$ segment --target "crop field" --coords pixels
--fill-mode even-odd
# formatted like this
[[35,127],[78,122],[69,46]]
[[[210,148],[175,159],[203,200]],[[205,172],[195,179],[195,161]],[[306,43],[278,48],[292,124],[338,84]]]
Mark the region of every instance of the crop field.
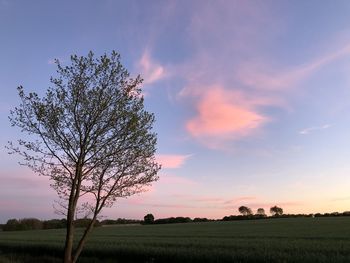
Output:
[[[295,218],[218,222],[157,225],[112,226],[96,228],[89,240],[80,262],[236,262],[350,262],[350,217],[330,217],[328,218]],[[13,232],[0,232],[0,262],[61,262],[57,258],[62,252],[62,246],[64,238],[64,230],[44,230]],[[40,261],[32,260],[36,257],[41,257]],[[82,233],[78,229],[77,234]]]

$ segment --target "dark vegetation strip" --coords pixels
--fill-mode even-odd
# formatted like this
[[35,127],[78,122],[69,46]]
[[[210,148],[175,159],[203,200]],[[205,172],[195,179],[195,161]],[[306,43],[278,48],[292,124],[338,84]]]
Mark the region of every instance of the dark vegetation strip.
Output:
[[[250,245],[238,242],[236,247],[231,245],[229,249],[215,245],[198,249],[194,246],[181,246],[180,244],[175,246],[167,246],[170,244],[162,244],[165,246],[160,246],[156,244],[149,244],[152,246],[131,245],[109,248],[111,247],[92,248],[88,247],[83,253],[82,258],[79,262],[159,262],[350,262],[350,252],[347,246],[340,250],[327,249],[327,243],[314,247],[306,246],[305,248],[298,246],[299,242],[295,241],[279,246],[273,243],[271,248],[268,243],[260,242]],[[35,257],[42,258],[43,256],[53,260],[60,258],[63,252],[63,247],[50,245],[36,244],[9,244],[1,243],[0,250],[3,254],[8,255],[14,254],[18,255],[30,255],[31,258]]]

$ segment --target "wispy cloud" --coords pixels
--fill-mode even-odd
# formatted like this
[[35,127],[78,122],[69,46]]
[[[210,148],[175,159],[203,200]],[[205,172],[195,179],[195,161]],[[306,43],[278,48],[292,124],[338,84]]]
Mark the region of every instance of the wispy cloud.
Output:
[[197,207],[189,205],[183,204],[171,204],[163,203],[165,204],[159,203],[147,204],[147,203],[143,205],[154,207],[165,208],[185,209],[190,209],[197,208]]
[[318,126],[314,126],[306,128],[298,132],[300,133],[298,134],[307,135],[313,132],[318,130],[322,130],[330,128],[332,126],[329,124],[324,124],[326,125]]
[[191,154],[185,155],[175,155],[163,154],[159,154],[155,156],[158,163],[159,162],[162,166],[162,168],[169,169],[174,169],[179,168],[184,165],[185,162],[192,156]]
[[270,62],[264,61],[256,62],[258,61],[242,63],[235,75],[237,79],[242,85],[251,87],[259,90],[282,91],[287,91],[291,89],[294,89],[299,86],[297,84],[311,75],[324,66],[344,57],[350,56],[350,45],[346,44],[345,46],[335,47],[333,51],[323,54],[315,58],[310,61],[297,66],[283,69],[273,68]]
[[238,197],[225,201],[224,204],[235,204],[243,202],[251,202],[253,200],[257,200],[257,197],[255,196],[240,196],[242,197]]
[[144,80],[144,84],[147,85],[147,84],[151,84],[165,77],[165,68],[161,65],[153,60],[151,57],[150,52],[146,49],[143,54],[139,61],[137,66],[141,73],[141,75]]

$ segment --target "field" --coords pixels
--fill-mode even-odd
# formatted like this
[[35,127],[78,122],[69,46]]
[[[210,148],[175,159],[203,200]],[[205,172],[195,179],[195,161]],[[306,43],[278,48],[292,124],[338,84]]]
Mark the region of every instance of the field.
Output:
[[[195,223],[159,225],[110,226],[97,228],[90,238],[83,256],[80,262],[199,262],[350,262],[350,217],[330,217],[328,218],[294,218],[242,221]],[[38,231],[10,232],[0,232],[0,262],[61,262],[53,258],[60,255],[64,238],[64,230],[40,230]],[[33,260],[39,256],[41,260]]]

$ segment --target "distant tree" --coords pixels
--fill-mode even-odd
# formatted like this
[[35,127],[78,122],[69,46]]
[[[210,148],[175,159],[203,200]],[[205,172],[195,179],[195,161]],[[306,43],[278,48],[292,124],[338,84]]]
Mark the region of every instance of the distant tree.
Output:
[[43,224],[39,219],[35,218],[24,218],[19,220],[20,226],[21,224],[23,229],[24,228],[26,230],[30,230],[43,229]]
[[283,214],[283,209],[277,206],[274,206],[270,208],[270,213],[274,216],[279,216]]
[[257,211],[257,215],[264,216],[266,216],[265,211],[263,208],[258,208]]
[[253,215],[252,214],[252,210],[249,208],[245,206],[240,206],[238,210],[243,216]]
[[66,222],[67,224],[66,219],[53,219],[49,220],[43,221],[43,228],[46,229],[55,229],[66,228]]
[[[59,212],[65,215],[67,219],[66,237],[64,249],[64,263],[76,263],[82,251],[87,237],[92,230],[98,216],[103,208],[112,206],[116,199],[130,196],[143,191],[145,186],[158,179],[157,173],[161,166],[155,161],[156,141],[156,135],[152,130],[155,116],[144,109],[144,102],[140,87],[142,80],[140,76],[133,79],[122,65],[120,61],[120,55],[113,51],[110,57],[106,54],[96,59],[91,51],[86,57],[71,56],[71,65],[63,67],[56,59],[58,77],[51,79],[52,85],[41,98],[36,92],[26,94],[22,86],[18,88],[19,96],[21,101],[18,107],[11,111],[10,120],[12,126],[16,126],[29,136],[21,136],[17,144],[10,143],[9,147],[13,153],[19,153],[24,159],[24,164],[31,168],[34,172],[50,177],[51,185],[57,192],[60,199],[60,207]],[[89,215],[91,220],[78,242],[74,242],[74,219],[77,211],[83,211],[85,216]],[[83,203],[79,197],[90,194],[90,203]],[[74,243],[78,246],[73,249]]]
[[5,225],[3,227],[3,231],[12,231],[21,230],[20,228],[20,224],[18,220],[16,219],[9,219]]
[[144,223],[147,224],[152,224],[154,222],[154,218],[153,214],[148,214],[144,216]]

